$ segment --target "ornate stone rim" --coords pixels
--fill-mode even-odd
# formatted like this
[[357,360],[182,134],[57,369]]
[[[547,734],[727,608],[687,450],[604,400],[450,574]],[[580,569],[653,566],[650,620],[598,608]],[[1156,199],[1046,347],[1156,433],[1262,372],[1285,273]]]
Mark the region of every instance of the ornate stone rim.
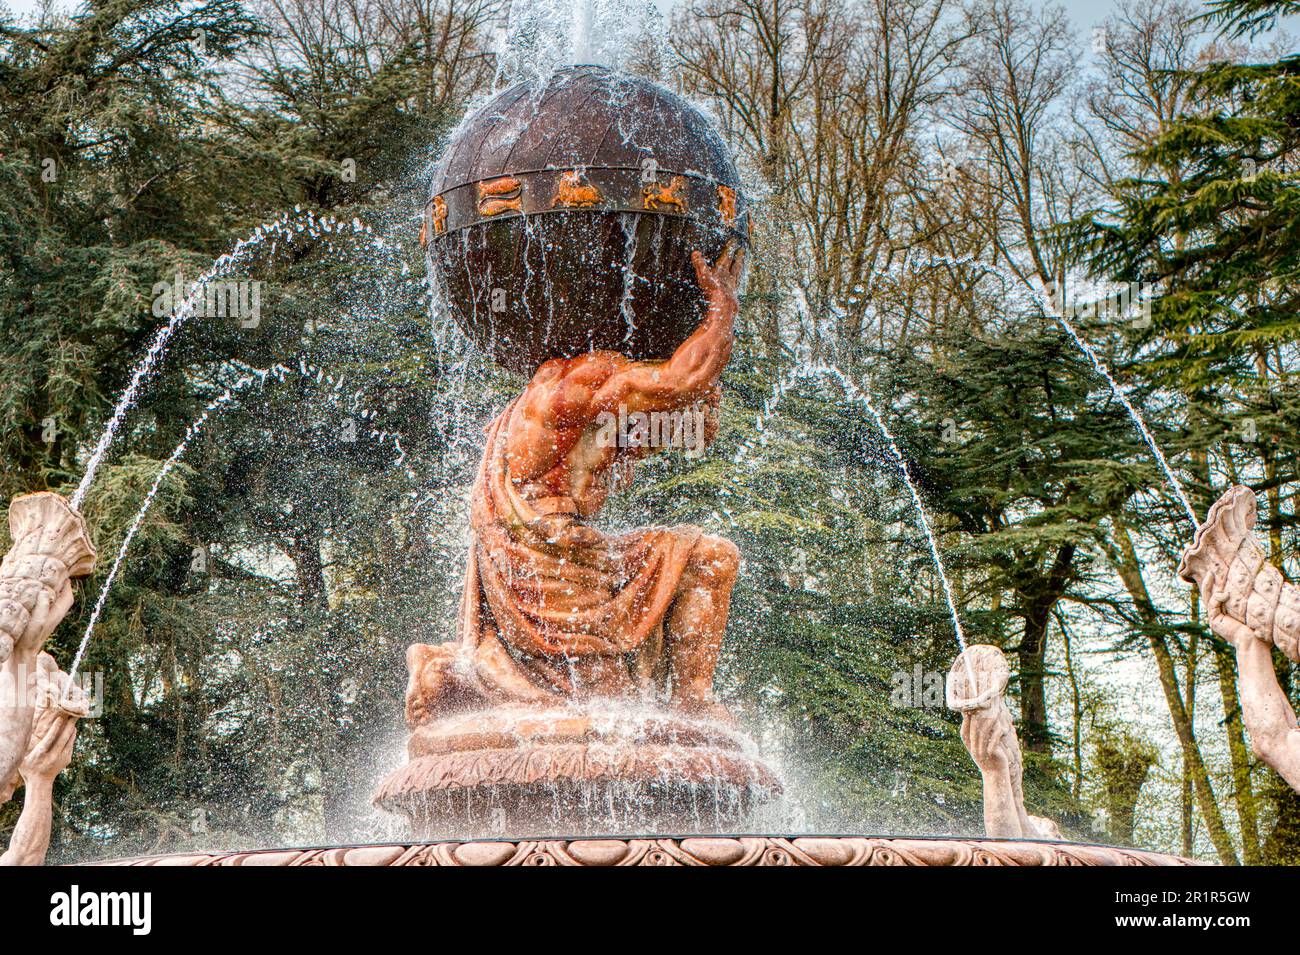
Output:
[[942,836],[729,834],[655,836],[639,835],[525,839],[521,838],[421,841],[311,847],[181,853],[117,858],[82,864],[101,866],[469,866],[791,866],[806,867],[829,866],[992,866],[1206,866],[1214,864],[1155,851],[1098,844],[1047,840],[974,838]]

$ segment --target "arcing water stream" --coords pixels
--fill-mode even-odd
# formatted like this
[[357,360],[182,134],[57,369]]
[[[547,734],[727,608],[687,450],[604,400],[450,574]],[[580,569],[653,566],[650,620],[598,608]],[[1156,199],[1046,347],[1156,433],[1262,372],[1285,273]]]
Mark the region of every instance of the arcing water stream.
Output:
[[[932,561],[939,578],[958,646],[963,653],[967,646],[956,600],[928,513],[908,470],[906,460],[892,432],[867,393],[861,389],[838,367],[815,362],[800,364],[779,381],[764,406],[758,429],[762,428],[761,419],[773,413],[795,380],[823,377],[831,379],[838,383],[848,400],[859,405],[867,412],[884,441],[890,459],[903,479],[925,538]],[[744,452],[743,446],[736,458]]]
[[184,453],[190,442],[200,431],[212,413],[230,401],[236,391],[252,383],[255,379],[250,376],[242,379],[205,407],[204,411],[187,429],[181,440],[160,468],[141,505],[128,528],[115,559],[101,587],[86,628],[68,671],[68,678],[65,690],[65,700],[72,689],[92,633],[105,604],[109,593],[129,549],[164,480]]
[[295,217],[286,213],[254,230],[250,235],[238,241],[231,250],[220,257],[196,281],[183,301],[174,311],[167,323],[159,328],[145,356],[133,373],[88,461],[82,478],[70,501],[72,508],[79,508],[122,423],[139,398],[141,390],[165,353],[171,338],[195,313],[205,294],[205,286],[246,260],[252,252],[268,239],[272,239],[271,253],[275,252],[279,242],[294,239],[305,231],[315,238],[323,232],[342,232],[350,228],[356,234],[365,234],[367,240],[384,250],[386,243],[373,235],[371,229],[355,219],[349,225],[324,214],[318,218],[313,211]]
[[[1145,421],[1103,360],[1066,317],[1064,300],[1058,306],[1046,290],[1030,286],[1029,290],[1046,313],[1052,316],[1071,338],[1095,370],[1107,383],[1114,396],[1121,403],[1144,442],[1152,454],[1194,528],[1199,527],[1200,522],[1181,482],[1176,475]],[[977,268],[999,276],[1013,288],[1025,288],[1024,284],[1009,270],[968,258],[960,259],[930,254],[925,260],[914,264],[923,267],[952,266]]]
[[[114,582],[132,544],[164,481],[213,414],[225,408],[240,393],[253,384],[264,387],[269,377],[281,382],[295,370],[281,364],[265,369],[250,369],[207,405],[197,419],[188,426],[182,438],[160,468],[128,528],[112,565],[101,587],[85,630],[68,672],[64,699],[71,691],[90,640]],[[343,382],[316,366],[300,361],[296,373],[327,384],[337,393]],[[397,453],[396,464],[402,464],[406,457],[398,435],[388,431],[372,432],[371,436],[380,442],[391,441]],[[372,416],[373,412],[362,409],[357,413],[364,419]]]
[[861,405],[868,413],[885,440],[887,449],[907,488],[926,539],[932,559],[939,577],[944,595],[952,620],[955,637],[961,651],[965,651],[967,646],[955,598],[928,514],[917,489],[907,469],[906,461],[891,431],[866,392],[859,389],[837,366],[810,366],[806,373],[820,374],[832,377],[840,384],[849,399]]

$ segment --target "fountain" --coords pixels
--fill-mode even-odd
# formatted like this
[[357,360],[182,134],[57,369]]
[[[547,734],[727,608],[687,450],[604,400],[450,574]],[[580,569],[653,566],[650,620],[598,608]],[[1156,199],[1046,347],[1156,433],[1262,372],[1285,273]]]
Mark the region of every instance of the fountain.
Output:
[[[711,693],[738,561],[735,545],[691,527],[641,530],[611,538],[585,522],[638,459],[683,443],[682,424],[713,413],[730,350],[746,230],[736,171],[702,115],[661,88],[596,67],[558,70],[540,91],[519,83],[485,104],[458,130],[435,175],[423,229],[431,268],[464,328],[499,361],[532,374],[528,387],[492,422],[471,499],[472,547],[454,643],[408,650],[409,763],[382,782],[374,804],[409,818],[416,834],[432,835],[454,825],[472,834],[564,829],[569,806],[584,805],[596,829],[730,827],[782,787]],[[645,423],[643,440],[600,430],[608,416]],[[559,124],[581,105],[581,121]]]
[[[471,115],[455,134],[435,177],[421,227],[432,276],[456,319],[487,354],[531,378],[488,427],[470,502],[471,545],[453,641],[407,649],[407,761],[381,781],[372,802],[410,826],[408,841],[357,846],[194,853],[116,861],[127,865],[930,865],[1183,864],[1163,854],[1061,841],[1054,824],[1025,812],[1018,741],[1003,698],[1009,672],[999,650],[967,643],[926,512],[887,427],[867,395],[833,368],[820,368],[876,421],[905,480],[943,583],[960,652],[948,681],[948,703],[962,715],[962,737],[984,779],[986,837],[733,835],[789,784],[713,692],[714,671],[726,632],[739,554],[733,543],[692,526],[643,528],[612,536],[589,524],[615,486],[646,456],[671,449],[700,451],[716,436],[720,377],[730,358],[747,233],[747,202],[729,155],[703,116],[665,89],[597,67],[556,70],[543,84],[510,87]],[[145,378],[183,317],[163,328],[114,415],[71,506],[52,493],[14,500],[10,515],[16,545],[0,571],[0,657],[30,665],[72,601],[69,580],[89,573],[95,555],[77,505]],[[2,782],[30,763],[33,788],[58,765],[79,712],[71,679],[61,679],[52,704],[17,706],[0,732]],[[1258,620],[1229,598],[1217,605],[1222,619]],[[189,430],[169,462],[175,462],[216,403]],[[75,673],[103,599],[102,593],[71,670]],[[25,843],[18,861],[33,861],[44,849]],[[1278,617],[1277,633],[1295,633],[1290,618]],[[1246,579],[1214,564],[1218,579]],[[44,745],[59,758],[30,759]]]

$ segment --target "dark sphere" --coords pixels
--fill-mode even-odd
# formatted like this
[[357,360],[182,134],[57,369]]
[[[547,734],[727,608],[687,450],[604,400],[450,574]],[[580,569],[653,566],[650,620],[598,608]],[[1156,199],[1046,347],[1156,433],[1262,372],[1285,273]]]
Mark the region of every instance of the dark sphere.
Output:
[[590,65],[557,70],[544,87],[520,84],[504,90],[467,118],[453,136],[434,175],[424,225],[430,271],[455,319],[483,349],[504,366],[528,375],[549,358],[573,356],[594,349],[616,350],[636,359],[665,359],[698,326],[705,308],[690,256],[697,248],[712,262],[730,239],[744,245],[748,236],[748,217],[737,171],[722,140],[701,113],[677,95],[649,81]]

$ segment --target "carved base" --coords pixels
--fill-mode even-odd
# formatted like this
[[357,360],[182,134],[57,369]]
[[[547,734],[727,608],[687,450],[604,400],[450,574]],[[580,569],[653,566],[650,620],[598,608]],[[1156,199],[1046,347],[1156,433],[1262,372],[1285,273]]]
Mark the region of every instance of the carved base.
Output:
[[813,837],[748,836],[744,837],[614,838],[542,841],[530,840],[383,844],[345,847],[178,854],[110,860],[96,864],[129,866],[735,866],[1178,866],[1207,864],[1176,856],[1142,850],[1063,842],[911,837],[817,836]]
[[407,818],[418,838],[497,835],[520,831],[540,835],[570,831],[573,819],[582,819],[583,830],[601,833],[635,830],[694,831],[732,828],[758,804],[778,795],[782,789],[774,773],[757,758],[752,741],[732,728],[655,709],[608,707],[495,710],[456,716],[418,727],[407,744],[411,761],[384,779],[373,798],[374,805]]

